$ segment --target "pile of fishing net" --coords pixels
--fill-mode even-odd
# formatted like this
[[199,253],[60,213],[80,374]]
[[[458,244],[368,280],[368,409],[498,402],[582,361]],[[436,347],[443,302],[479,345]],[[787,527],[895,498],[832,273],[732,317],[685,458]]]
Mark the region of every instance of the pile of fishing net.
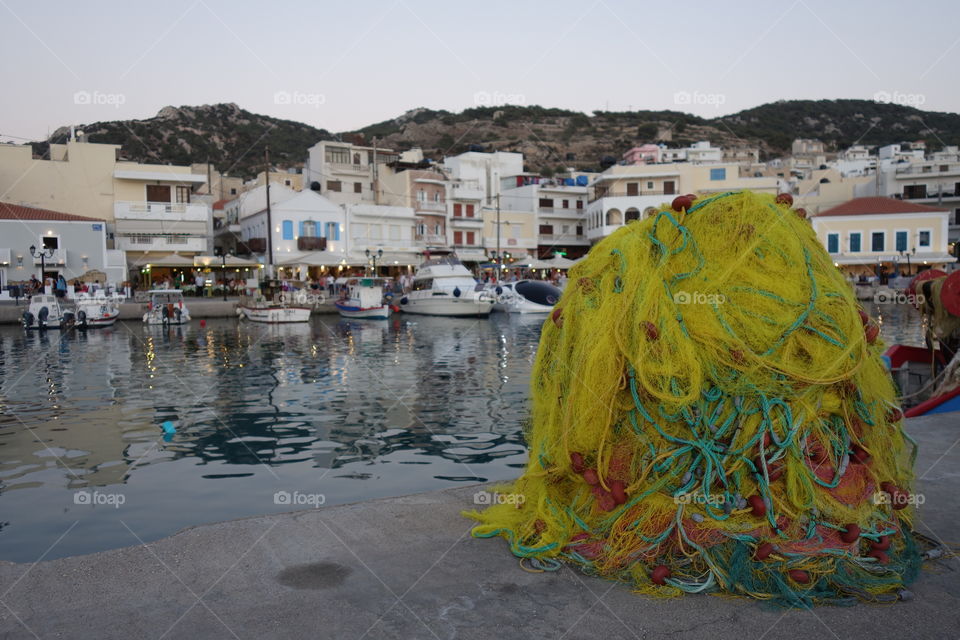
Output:
[[586,259],[572,269],[563,297],[544,326],[532,380],[532,422],[527,437],[531,456],[523,477],[499,492],[515,494],[480,513],[466,514],[480,522],[473,532],[478,537],[504,536],[514,554],[539,568],[556,568],[561,560],[576,563],[592,574],[628,582],[640,592],[662,595],[709,591],[747,595],[798,607],[820,602],[890,601],[918,574],[922,555],[910,531],[912,470],[915,446],[903,431],[893,383],[880,358],[879,328],[858,307],[850,288],[790,198],[743,191],[704,197],[682,196],[644,220],[630,223],[593,247]]

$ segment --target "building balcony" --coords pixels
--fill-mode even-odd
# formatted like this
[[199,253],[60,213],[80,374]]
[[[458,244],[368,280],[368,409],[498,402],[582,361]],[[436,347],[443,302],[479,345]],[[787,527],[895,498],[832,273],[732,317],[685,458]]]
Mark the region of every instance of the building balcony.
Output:
[[607,192],[597,191],[589,201],[591,203],[604,198],[628,198],[648,196],[653,196],[662,197],[679,195],[676,189],[668,194],[662,190],[640,190],[635,194],[627,194],[625,188],[623,192]]
[[[67,252],[65,248],[58,248],[53,251],[52,257],[48,257],[44,256],[42,259],[46,265],[65,265]],[[38,256],[32,260],[34,260],[34,265],[41,265],[41,258],[39,254],[40,249],[38,247]],[[25,257],[29,257],[29,253],[25,252]]]
[[589,244],[589,237],[585,234],[538,234],[538,244],[559,244],[582,245]]
[[414,206],[415,210],[419,212],[429,212],[446,213],[446,202],[417,201]]
[[205,203],[189,203],[149,202],[145,201],[139,202],[119,201],[114,203],[114,215],[116,220],[132,219],[174,221],[206,221],[210,214],[209,206]]
[[330,172],[349,173],[355,175],[360,175],[369,176],[371,172],[371,165],[359,164],[333,163],[327,163],[327,167]]
[[115,239],[115,249],[134,252],[207,252],[207,241],[206,237],[184,236],[153,236],[149,235],[129,236],[118,235]]
[[538,215],[557,218],[576,219],[581,218],[586,214],[586,209],[566,208],[557,208],[541,207],[537,209]]
[[327,239],[320,237],[313,237],[301,236],[297,238],[297,249],[300,251],[322,251],[326,250],[327,244]]
[[447,238],[445,235],[425,234],[423,235],[416,235],[415,242],[430,245],[447,245]]
[[454,227],[462,227],[471,229],[480,228],[483,224],[483,219],[480,217],[453,216],[449,219]]
[[248,255],[252,253],[264,253],[266,250],[266,238],[259,237],[261,238],[251,238],[245,241],[237,241],[237,253],[241,255]]
[[484,191],[480,188],[479,183],[474,183],[466,182],[464,183],[453,183],[451,186],[451,192],[452,198],[456,199],[480,201],[484,199],[485,195]]

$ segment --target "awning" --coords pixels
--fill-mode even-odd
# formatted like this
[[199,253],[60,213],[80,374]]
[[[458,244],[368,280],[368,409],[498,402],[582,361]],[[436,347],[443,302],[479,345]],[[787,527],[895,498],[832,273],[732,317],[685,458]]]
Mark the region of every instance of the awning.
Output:
[[456,250],[455,253],[460,260],[466,262],[486,262],[488,259],[484,251],[480,250]]
[[[212,268],[224,266],[224,261],[221,256],[209,255],[198,255],[193,258],[194,265],[200,267],[210,267]],[[242,258],[228,254],[225,261],[225,266],[237,268],[250,267],[259,267],[260,263],[256,261]]]
[[131,262],[131,266],[139,267],[148,264],[152,267],[154,266],[161,267],[195,267],[193,257],[187,257],[177,254],[169,254],[169,255],[157,258],[149,259],[137,258]]
[[[907,266],[907,256],[901,257],[897,255],[875,255],[832,255],[831,259],[838,265],[875,265],[879,263],[898,263]],[[919,252],[909,255],[909,261],[910,265],[941,264],[953,262],[958,259],[949,254],[940,252]]]
[[552,268],[561,269],[568,269],[574,265],[574,261],[566,258],[562,256],[555,256],[546,262],[551,265]]
[[114,177],[118,179],[124,179],[150,181],[184,182],[189,183],[202,184],[206,183],[207,179],[206,175],[202,174],[183,173],[171,171],[146,171],[114,170]]
[[317,251],[295,254],[277,261],[277,265],[288,266],[297,266],[301,265],[310,266],[334,266],[344,264],[350,266],[354,266],[366,264],[365,260],[360,262],[352,261],[350,257],[343,254],[326,251]]
[[515,262],[505,265],[509,268],[549,269],[554,268],[549,262],[540,260],[519,260]]

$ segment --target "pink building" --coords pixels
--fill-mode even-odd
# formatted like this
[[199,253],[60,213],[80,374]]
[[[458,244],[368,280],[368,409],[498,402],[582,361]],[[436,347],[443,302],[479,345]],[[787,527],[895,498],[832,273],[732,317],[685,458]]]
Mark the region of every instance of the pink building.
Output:
[[659,146],[655,144],[649,143],[632,148],[622,155],[624,165],[636,165],[656,163],[660,162],[661,158],[661,150]]

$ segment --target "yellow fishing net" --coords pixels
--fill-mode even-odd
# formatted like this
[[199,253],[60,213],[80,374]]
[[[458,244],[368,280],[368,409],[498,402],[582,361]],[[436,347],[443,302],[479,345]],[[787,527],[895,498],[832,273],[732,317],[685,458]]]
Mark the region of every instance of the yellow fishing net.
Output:
[[921,557],[909,531],[913,447],[902,429],[892,381],[881,360],[877,326],[860,311],[847,284],[805,220],[782,198],[742,191],[676,201],[645,220],[630,223],[593,247],[586,260],[572,268],[564,294],[544,328],[532,377],[532,424],[527,436],[531,457],[523,477],[498,491],[514,495],[483,511],[466,514],[479,521],[475,537],[505,536],[515,554],[548,568],[563,560],[578,563],[591,573],[629,582],[640,592],[662,595],[709,591],[743,594],[794,605],[888,599],[917,575]]

